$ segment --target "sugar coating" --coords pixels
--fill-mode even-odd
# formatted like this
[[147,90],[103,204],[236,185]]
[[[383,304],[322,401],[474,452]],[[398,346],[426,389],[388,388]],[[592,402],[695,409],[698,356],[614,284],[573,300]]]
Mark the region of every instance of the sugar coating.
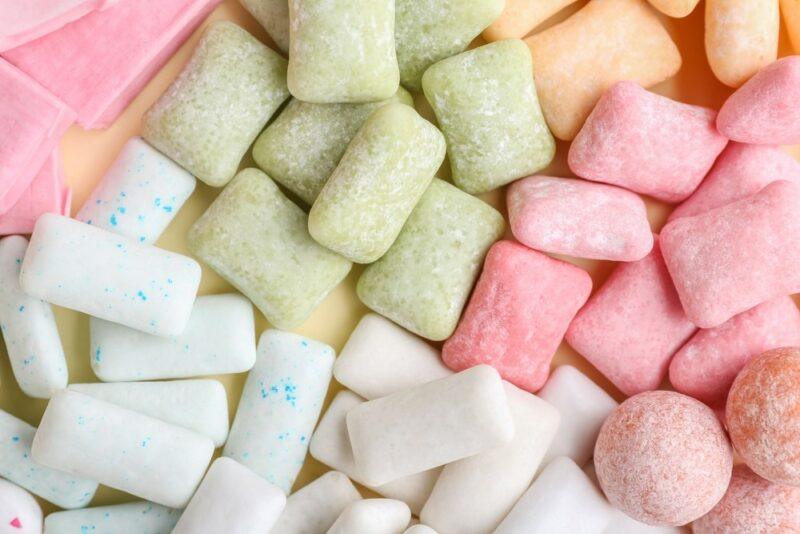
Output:
[[5,117],[0,132],[4,140],[0,148],[0,214],[9,211],[21,197],[58,144],[60,137],[75,120],[75,114],[61,101],[23,72],[4,59],[0,57],[0,111]]
[[279,48],[284,54],[288,53],[290,40],[289,29],[289,15],[288,0],[239,0],[242,5],[261,25]]
[[540,0],[536,1],[526,0],[506,0],[502,14],[493,21],[483,32],[483,38],[490,42],[506,39],[522,38],[541,23],[548,19],[553,15],[575,2],[575,0]]
[[293,99],[257,139],[253,148],[253,157],[257,165],[276,181],[291,191],[308,205],[312,204],[343,156],[350,142],[364,123],[375,110],[389,103],[395,102],[413,106],[413,99],[407,91],[401,87],[392,97],[386,100],[357,104],[315,104]]
[[277,534],[325,534],[348,505],[362,498],[358,491],[346,475],[337,471],[329,471],[289,496],[284,509],[281,515],[270,532]]
[[[38,220],[21,267],[20,284],[25,293],[48,302],[133,328],[153,335],[172,336],[180,334],[187,324],[200,281],[201,269],[196,261],[188,257],[139,243],[84,223],[55,214],[44,214]],[[87,262],[97,268],[87,270]]]
[[724,534],[732,532],[746,532],[752,534],[767,534],[779,532],[791,532],[800,530],[800,488],[771,483],[755,474],[745,465],[734,466],[731,482],[723,499],[707,514],[693,523],[692,528],[694,534]]
[[439,351],[423,340],[377,314],[368,313],[361,319],[344,346],[335,362],[333,372],[338,382],[368,400],[384,397],[396,392],[444,377],[450,376],[452,372],[442,363]]
[[222,532],[230,534],[249,534],[255,532],[269,532],[279,517],[286,503],[286,498],[281,490],[268,482],[246,467],[227,457],[223,457],[215,460],[175,526],[173,534],[214,534]]
[[454,334],[445,343],[442,349],[442,359],[451,370],[460,371],[482,363],[494,367],[504,379],[527,391],[535,392],[543,386],[549,374],[551,361],[572,319],[588,298],[592,287],[592,280],[585,271],[568,263],[557,260],[513,242],[504,240],[494,244],[487,255],[483,270],[463,316]]
[[50,468],[33,461],[31,454],[31,446],[37,429],[29,424],[0,409],[0,476],[42,498],[60,507],[68,509],[85,507],[91,501],[98,487],[96,482],[83,478],[76,477],[63,471]]
[[800,184],[800,163],[789,154],[777,146],[753,145],[731,142],[720,155],[709,173],[695,192],[686,200],[675,208],[669,217],[669,221],[681,217],[697,215],[752,195],[773,181],[784,180]]
[[362,478],[370,484],[379,485],[474,455],[510,442],[514,436],[514,423],[500,376],[491,366],[479,365],[455,375],[361,404],[347,413],[347,426],[357,469]]
[[136,411],[163,421],[192,430],[210,438],[216,447],[222,446],[228,437],[228,411],[226,391],[223,385],[216,380],[181,380],[179,381],[116,383],[105,384],[95,383],[69,384],[68,389],[132,410]]
[[692,12],[699,2],[699,0],[648,0],[650,4],[661,12],[671,17],[680,18],[687,16]]
[[304,462],[313,430],[319,417],[332,375],[332,368],[335,354],[332,348],[320,342],[295,334],[268,329],[260,337],[256,364],[248,375],[223,454],[236,460],[288,494]]
[[716,77],[725,84],[732,87],[739,87],[758,71],[776,60],[778,52],[778,44],[780,17],[778,0],[763,0],[755,2],[744,0],[707,0],[705,11],[705,48],[709,64]]
[[195,432],[107,402],[70,390],[62,390],[53,396],[48,404],[31,446],[31,456],[37,463],[98,481],[103,484],[162,505],[177,508],[184,508],[196,489],[213,454],[214,446],[210,439]]
[[196,181],[190,174],[138,137],[134,137],[126,143],[115,161],[86,201],[75,219],[130,238],[141,243],[152,244],[158,239],[194,190]]
[[442,468],[432,469],[400,478],[379,486],[366,485],[356,467],[346,423],[347,412],[364,403],[366,400],[347,390],[343,390],[336,394],[327,410],[321,419],[312,437],[309,449],[311,456],[317,460],[345,474],[355,481],[384,496],[405,502],[414,514],[418,514],[429,497]]
[[515,428],[514,440],[505,445],[446,465],[438,479],[431,495],[420,514],[421,521],[444,533],[477,534],[493,531],[499,524],[530,485],[556,433],[560,417],[556,409],[541,399],[504,381],[504,386]]
[[557,139],[572,140],[603,93],[618,81],[628,80],[644,87],[652,86],[674,75],[681,67],[681,56],[676,46],[654,12],[644,0],[606,0],[599,2],[589,2],[585,7],[565,21],[527,39],[532,55],[538,92],[546,122]]
[[418,115],[412,107],[397,103],[384,105],[373,113],[353,138],[340,162],[323,187],[310,210],[308,222],[309,232],[316,241],[356,263],[372,263],[384,255],[397,237],[411,212],[429,185],[445,157],[445,141],[438,129]]
[[613,517],[613,510],[604,499],[601,492],[573,461],[565,457],[560,457],[553,460],[520,499],[493,534],[572,534],[576,533],[601,534]]
[[289,95],[286,85],[286,60],[237,25],[226,21],[211,24],[201,38],[191,58],[181,73],[143,118],[143,138],[199,179],[212,186],[224,186],[233,178],[245,153],[272,115]]
[[407,505],[401,501],[389,499],[365,499],[354,502],[347,507],[327,532],[327,534],[398,534],[404,530],[411,520],[411,514]]
[[299,100],[316,103],[358,103],[387,99],[398,90],[399,83],[399,69],[395,52],[395,2],[391,0],[373,0],[369,2],[345,3],[326,0],[289,0],[290,40],[288,75],[288,84],[291,94]]
[[[717,126],[720,132],[731,139],[742,143],[786,145],[800,143],[800,110],[794,105],[797,101],[800,82],[800,56],[788,56],[768,65],[751,78],[727,99],[720,110],[717,120]],[[762,2],[766,5],[771,2]]]
[[782,296],[761,304],[735,316],[716,328],[698,331],[675,355],[670,364],[669,374],[671,383],[676,390],[696,398],[711,406],[719,406],[724,403],[729,389],[740,370],[753,358],[770,349],[800,345],[800,312],[790,297]]
[[401,83],[413,91],[420,91],[423,73],[435,63],[464,51],[473,39],[501,14],[504,4],[503,0],[430,0],[421,2],[417,0],[396,0],[396,23],[395,34],[397,59],[399,66]]
[[750,361],[737,376],[730,390],[726,406],[726,424],[736,450],[755,473],[774,483],[800,486],[800,423],[796,416],[800,407],[800,348],[780,348],[768,351]]
[[553,159],[555,152],[555,142],[544,121],[532,74],[531,57],[523,42],[518,40],[508,40],[483,46],[440,61],[427,70],[422,80],[423,90],[436,115],[438,123],[446,138],[454,184],[469,193],[479,194],[496,188],[546,167]]
[[10,236],[0,240],[0,328],[14,375],[19,386],[26,395],[39,398],[49,398],[53,392],[66,386],[68,381],[68,368],[52,308],[49,303],[29,296],[21,289],[19,282],[20,268],[28,246],[27,240],[20,236]]
[[99,379],[106,382],[133,381],[191,377],[218,374],[228,374],[248,371],[256,361],[255,328],[252,305],[241,294],[227,294],[199,296],[196,300],[186,327],[179,336],[166,338],[147,334],[96,318],[90,318],[90,361],[92,369]]
[[135,501],[130,503],[51,513],[45,519],[45,531],[49,534],[83,534],[84,532],[94,534],[170,534],[180,516],[181,511],[145,501]]
[[560,365],[551,375],[544,387],[539,391],[538,396],[556,409],[560,416],[560,422],[551,444],[541,464],[545,466],[559,456],[569,457],[578,465],[585,465],[591,457],[595,442],[605,419],[619,404],[594,382],[572,366]]
[[33,40],[59,28],[95,10],[105,9],[118,0],[61,0],[54,2],[50,0],[34,0],[19,4],[4,3],[0,8],[0,51],[9,50]]
[[724,430],[712,410],[701,403],[682,394],[666,391],[652,391],[636,395],[623,402],[606,420],[599,435],[594,453],[594,461],[601,487],[611,504],[636,520],[654,525],[673,526],[683,525],[704,515],[722,498],[730,480],[733,463],[732,451]]
[[347,274],[351,267],[351,262],[317,244],[308,233],[306,214],[286,197],[269,177],[257,169],[244,169],[223,191],[189,231],[189,246],[193,253],[250,299],[274,326],[288,330],[303,323],[323,299]]
[[619,261],[636,261],[647,255],[652,248],[653,239],[644,202],[635,194],[620,188],[573,179],[536,175],[514,182],[508,189],[506,197],[511,229],[515,237],[526,246],[537,250],[583,258]]
[[441,180],[435,178],[413,211],[392,247],[380,260],[366,268],[358,282],[357,293],[362,302],[370,308],[416,334],[431,340],[442,340],[448,338],[454,330],[482,264],[484,257],[492,243],[501,237],[505,224],[502,216],[494,208]]
[[800,249],[794,245],[800,242],[800,223],[796,216],[796,208],[800,202],[800,185],[779,181],[768,185],[757,194],[697,216],[673,220],[664,227],[661,234],[661,241],[664,258],[686,314],[691,321],[703,328],[710,328],[720,325],[735,315],[770,299],[800,291],[800,275],[796,268],[800,259]]
[[570,147],[568,161],[571,170],[582,178],[617,185],[668,202],[679,202],[688,197],[699,185],[727,143],[726,139],[718,133],[715,126],[716,112],[712,109],[680,103],[648,91],[634,82],[619,82],[608,89],[600,99]]
[[221,0],[126,0],[117,2],[109,9],[93,12],[53,32],[17,48],[4,52],[3,56],[27,73],[77,112],[77,122],[87,130],[109,127],[212,10],[219,4]]
[[[42,510],[38,503],[32,495],[20,487],[0,478],[0,522],[4,527],[4,531],[21,534],[42,534]],[[9,525],[13,530],[8,529]]]
[[686,317],[663,260],[657,238],[650,254],[640,261],[618,265],[607,280],[578,313],[566,332],[566,341],[626,395],[657,389],[667,374],[669,362],[674,353],[689,339],[696,329],[695,325]]

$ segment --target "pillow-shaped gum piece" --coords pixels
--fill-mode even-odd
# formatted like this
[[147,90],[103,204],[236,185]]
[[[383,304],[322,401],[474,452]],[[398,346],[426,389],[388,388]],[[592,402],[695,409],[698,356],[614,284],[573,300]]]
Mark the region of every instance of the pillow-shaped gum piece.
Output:
[[800,186],[786,181],[779,181],[768,185],[757,194],[697,216],[676,219],[666,225],[661,234],[661,244],[665,261],[687,316],[693,323],[702,328],[712,328],[720,325],[732,317],[768,300],[800,291],[800,273],[796,268],[800,261],[800,221],[795,214],[800,201]]
[[643,0],[606,0],[599,2],[589,2],[585,7],[565,21],[525,40],[532,52],[535,77],[544,115],[551,130],[557,138],[565,140],[573,139],[603,92],[618,81],[629,80],[646,87],[654,85],[674,75],[681,66],[680,52],[650,6]]
[[237,25],[225,21],[214,23],[205,31],[191,58],[175,81],[145,115],[142,134],[145,140],[199,179],[212,186],[219,187],[228,183],[234,176],[244,155],[272,115],[289,95],[286,85],[286,60]]
[[426,71],[422,83],[426,98],[431,105],[446,139],[454,183],[466,192],[473,194],[483,193],[540,170],[551,162],[555,153],[555,142],[544,121],[531,71],[531,56],[521,40],[507,40],[486,45],[440,61]]
[[727,140],[717,132],[715,125],[716,114],[712,109],[680,103],[648,91],[633,82],[621,82],[614,85],[603,94],[570,147],[568,161],[570,169],[579,176],[586,179],[615,185],[668,202],[678,202],[684,200],[698,187],[719,154],[726,146]]

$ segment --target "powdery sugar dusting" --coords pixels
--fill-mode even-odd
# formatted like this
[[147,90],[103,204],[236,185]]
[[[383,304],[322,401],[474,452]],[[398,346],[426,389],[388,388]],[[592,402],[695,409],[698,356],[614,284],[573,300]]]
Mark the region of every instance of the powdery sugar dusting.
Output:
[[731,449],[723,429],[712,410],[695,400],[678,393],[665,391],[653,391],[632,397],[619,406],[604,423],[595,448],[594,460],[601,487],[612,504],[635,519],[653,525],[676,526],[688,523],[708,512],[723,496],[730,480],[733,461]]

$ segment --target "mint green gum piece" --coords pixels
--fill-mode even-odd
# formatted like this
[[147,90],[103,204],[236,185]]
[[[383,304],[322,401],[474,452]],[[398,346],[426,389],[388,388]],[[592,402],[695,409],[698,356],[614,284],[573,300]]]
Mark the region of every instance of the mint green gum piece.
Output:
[[438,341],[448,338],[454,330],[479,272],[489,247],[502,236],[505,224],[502,215],[489,205],[441,180],[434,179],[407,221],[396,241],[382,258],[365,269],[357,285],[357,294],[365,305],[403,327],[427,339]]
[[189,231],[189,248],[194,254],[251,300],[273,326],[282,329],[292,329],[302,324],[325,297],[349,273],[351,262],[316,243],[308,233],[306,214],[283,194],[269,177],[258,169],[245,169],[237,175]]
[[330,0],[289,0],[290,32],[290,45],[288,75],[288,84],[291,94],[299,100],[315,103],[355,103],[372,102],[389,98],[397,91],[399,84],[399,71],[395,50],[395,0],[338,1]]
[[414,108],[396,103],[383,106],[373,113],[354,137],[341,160],[310,210],[309,217],[309,231],[316,241],[356,263],[371,263],[383,256],[395,240],[416,204],[427,188],[444,159],[446,147],[444,138],[438,129],[418,115]]
[[143,137],[152,145],[192,174],[209,185],[217,187],[225,185],[234,176],[245,153],[269,119],[289,95],[286,83],[287,61],[237,25],[229,22],[215,22],[205,31],[191,58],[179,76],[147,113],[144,119]]
[[407,91],[401,87],[390,99],[377,102],[361,104],[314,104],[292,99],[286,107],[258,138],[253,148],[253,157],[257,165],[276,181],[295,194],[308,205],[312,204],[341,159],[349,143],[373,111],[387,104],[397,102],[413,107],[413,99]]
[[421,79],[426,69],[437,62],[464,51],[474,39],[502,13],[505,5],[504,0],[396,0],[396,26],[395,33],[397,58],[400,70],[401,84],[417,92],[421,89]]
[[529,49],[521,40],[512,39],[493,43],[471,50],[436,63],[425,72],[422,81],[424,93],[434,112],[447,141],[453,180],[458,187],[472,194],[481,194],[536,172],[545,167],[552,161],[555,153],[555,142],[546,124],[537,98]]
[[239,0],[242,5],[259,23],[265,30],[282,52],[287,53],[289,49],[289,23],[288,0]]

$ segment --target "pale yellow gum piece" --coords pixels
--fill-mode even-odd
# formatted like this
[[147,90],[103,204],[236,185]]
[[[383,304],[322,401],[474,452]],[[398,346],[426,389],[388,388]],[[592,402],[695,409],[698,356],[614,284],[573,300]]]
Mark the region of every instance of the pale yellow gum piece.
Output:
[[699,0],[649,0],[650,4],[661,12],[668,16],[676,18],[682,18],[688,16],[695,8],[699,2]]
[[540,24],[577,0],[506,0],[506,4],[501,16],[494,21],[483,33],[484,39],[489,42],[514,38],[522,38]]
[[555,136],[563,140],[572,140],[604,91],[618,81],[627,80],[649,87],[674,75],[681,66],[680,52],[659,20],[656,14],[644,0],[593,0],[585,7],[565,21],[525,40],[531,50],[538,96],[548,125]]
[[792,45],[792,49],[796,52],[800,52],[800,0],[780,0],[780,9],[783,15],[784,22]]
[[777,59],[779,30],[779,13],[778,0],[707,0],[705,15],[705,46],[709,64],[716,77],[723,83],[732,87],[739,87],[759,70]]

